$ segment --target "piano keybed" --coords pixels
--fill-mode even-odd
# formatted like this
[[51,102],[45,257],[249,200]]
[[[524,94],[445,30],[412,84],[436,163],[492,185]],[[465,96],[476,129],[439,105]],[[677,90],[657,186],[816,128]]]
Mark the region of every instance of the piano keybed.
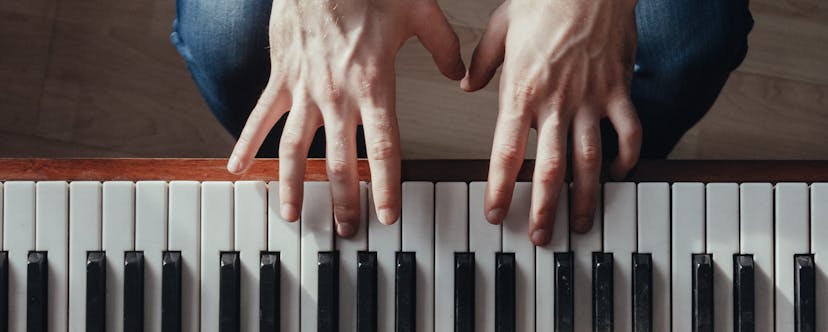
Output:
[[485,181],[403,181],[401,217],[395,225],[382,225],[374,214],[369,181],[361,183],[362,226],[353,238],[335,237],[328,182],[306,181],[301,221],[289,223],[279,217],[278,181],[204,181],[199,177],[166,181],[123,180],[106,175],[95,181],[72,174],[66,181],[38,178],[27,180],[11,173],[0,184],[0,331],[671,331],[816,331],[828,323],[828,182],[605,182],[591,231],[579,235],[568,230],[568,189],[560,196],[552,242],[546,247],[532,247],[527,234],[531,182],[518,182],[510,210],[502,226],[486,223],[482,206]]

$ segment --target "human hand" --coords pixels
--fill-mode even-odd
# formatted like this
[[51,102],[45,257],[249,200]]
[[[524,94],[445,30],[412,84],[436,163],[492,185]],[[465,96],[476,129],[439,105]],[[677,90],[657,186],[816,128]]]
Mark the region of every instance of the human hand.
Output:
[[489,223],[500,223],[507,214],[517,174],[523,161],[530,128],[537,128],[538,142],[533,180],[529,236],[534,245],[545,245],[551,239],[556,206],[566,172],[567,135],[572,141],[574,195],[570,200],[573,230],[585,233],[591,226],[597,203],[602,154],[600,120],[607,116],[619,135],[619,153],[611,168],[612,177],[622,178],[638,160],[642,133],[638,118],[629,96],[636,47],[635,1],[506,0],[491,16],[487,29],[474,53],[468,74],[460,84],[465,91],[474,91],[486,86],[502,62],[503,68],[500,82],[499,113],[495,133],[484,208]]
[[308,149],[316,130],[324,125],[326,137],[327,174],[329,178],[337,231],[340,236],[349,236],[355,233],[359,222],[360,210],[356,144],[356,131],[358,124],[363,124],[372,179],[372,190],[378,218],[384,225],[397,221],[400,211],[400,157],[398,125],[395,110],[395,56],[405,41],[415,35],[431,53],[440,71],[449,78],[459,81],[465,73],[457,37],[434,0],[399,1],[395,0],[290,0],[273,2],[270,24],[270,38],[271,72],[269,81],[242,132],[228,163],[228,171],[238,174],[247,169],[269,131],[280,118],[289,111],[280,142],[280,162],[279,173],[280,213],[285,220],[294,221],[300,217],[303,197],[303,182]]

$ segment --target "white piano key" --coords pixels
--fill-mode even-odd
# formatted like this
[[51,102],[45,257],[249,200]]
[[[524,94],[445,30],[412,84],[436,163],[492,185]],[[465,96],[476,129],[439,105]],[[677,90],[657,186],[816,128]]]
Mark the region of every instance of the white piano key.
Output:
[[168,199],[167,183],[162,181],[141,181],[136,183],[135,249],[143,252],[145,261],[144,266],[144,331],[161,331],[161,301],[162,293],[161,284],[163,251],[167,250],[167,225]]
[[232,251],[234,247],[234,214],[233,210],[234,205],[233,186],[232,182],[203,182],[201,196],[201,319],[201,331],[208,332],[219,332],[219,274],[220,252],[225,251]]
[[737,183],[716,183],[706,185],[706,250],[713,255],[714,305],[715,310],[714,321],[714,331],[724,331],[732,329],[734,316],[733,309],[733,254],[739,253],[739,188]]
[[566,184],[562,189],[557,204],[552,237],[550,243],[545,246],[535,248],[535,276],[536,292],[535,300],[536,309],[535,326],[540,330],[555,327],[555,306],[554,302],[556,294],[555,285],[555,268],[554,253],[557,252],[561,253],[569,251],[569,237],[568,192]]
[[603,249],[602,237],[603,233],[603,207],[602,198],[599,189],[599,194],[597,208],[595,212],[592,228],[585,234],[570,233],[570,243],[574,258],[573,274],[574,282],[574,306],[576,309],[574,313],[575,326],[575,331],[584,332],[593,331],[592,321],[593,317],[592,304],[592,252],[601,252]]
[[[502,226],[502,251],[515,253],[516,268],[515,273],[515,302],[516,331],[531,331],[535,329],[534,323],[535,303],[535,275],[534,271],[535,261],[534,246],[529,239],[528,234],[529,211],[531,200],[532,182],[517,182],[514,189],[511,204]],[[550,274],[548,278],[554,278],[554,274]]]
[[670,321],[671,259],[670,252],[671,246],[670,235],[670,189],[668,183],[640,183],[638,187],[638,199],[637,203],[638,219],[638,252],[645,253],[651,253],[652,261],[652,298],[653,331],[670,331]]
[[4,202],[4,194],[3,196],[4,191],[3,182],[0,182],[0,248],[4,248],[3,242],[4,236],[3,237],[4,221],[3,223],[4,217],[4,208],[3,210]]
[[[816,183],[811,185],[811,249],[814,254],[816,270],[816,308],[824,310],[828,307],[828,241],[824,240],[828,238],[828,183]],[[828,326],[828,315],[822,314],[816,316],[816,327],[824,327]]]
[[369,250],[377,252],[377,304],[378,308],[377,317],[377,331],[395,331],[395,276],[396,252],[401,251],[401,223],[399,220],[391,225],[385,225],[380,222],[376,214],[376,210],[373,201],[372,194],[369,187],[368,200],[368,240]]
[[494,296],[495,284],[495,254],[501,251],[502,240],[501,236],[501,226],[489,224],[484,213],[484,199],[486,182],[471,182],[469,188],[469,248],[475,255],[475,308],[476,330],[482,332],[495,332],[495,326],[495,300]]
[[[69,187],[69,230],[68,234],[69,262],[69,331],[86,331],[86,264],[88,251],[97,251],[102,249],[101,236],[102,208],[101,182],[72,182]],[[48,257],[50,265],[53,264],[51,250]],[[60,236],[66,237],[65,232]]]
[[35,249],[35,183],[26,181],[10,181],[5,183],[4,190],[4,250],[9,252],[9,320],[8,325],[9,331],[26,331],[26,322],[27,256],[29,251]]
[[794,311],[794,287],[793,258],[794,254],[810,253],[809,240],[809,200],[807,183],[778,183],[775,188],[775,280],[775,332],[795,331]]
[[279,183],[275,181],[268,183],[268,251],[280,252],[280,331],[287,332],[299,332],[300,316],[299,312],[300,304],[300,222],[289,222],[284,220],[280,214]]
[[415,252],[417,277],[416,281],[417,293],[416,303],[417,331],[433,331],[434,325],[433,317],[434,299],[434,187],[432,182],[403,182],[402,187],[402,251]]
[[235,233],[235,250],[239,252],[241,264],[240,279],[241,300],[240,307],[242,331],[254,331],[259,330],[259,289],[260,255],[267,247],[267,192],[266,183],[259,181],[240,181],[235,183]]
[[435,185],[435,298],[434,308],[435,332],[454,332],[454,291],[454,274],[455,252],[468,252],[468,186],[462,182],[440,182]]
[[[68,184],[63,181],[48,181],[36,183],[36,203],[35,248],[39,251],[46,251],[48,255],[48,312],[49,322],[48,327],[50,331],[67,331],[68,313],[68,285],[69,281],[68,268],[68,246],[67,240],[68,228]],[[75,230],[85,232],[84,228]]]
[[767,183],[746,183],[740,185],[740,250],[742,254],[754,254],[755,292],[755,302],[756,332],[766,332],[774,330],[774,293],[773,274],[774,268],[773,245],[773,203],[772,186]]
[[672,271],[672,328],[673,332],[692,331],[692,270],[691,265],[692,253],[705,253],[704,238],[705,226],[704,222],[705,190],[704,183],[675,183],[672,188]]
[[337,249],[340,255],[340,277],[339,312],[341,331],[356,331],[357,321],[356,299],[357,271],[358,264],[357,259],[358,252],[367,250],[367,221],[368,217],[367,208],[367,183],[360,183],[360,217],[359,226],[356,233],[351,238],[338,238],[336,242]]
[[[106,322],[108,331],[123,331],[124,277],[124,253],[135,249],[134,245],[135,233],[135,191],[133,182],[117,181],[117,182],[103,182],[102,225],[102,241],[103,249],[106,253],[107,265],[107,295]],[[70,197],[75,197],[77,183],[73,182],[70,190],[72,194]],[[76,211],[70,210],[73,215]],[[85,273],[85,267],[82,273]]]
[[317,328],[318,274],[318,252],[323,251],[330,251],[334,249],[333,236],[333,224],[332,205],[329,186],[329,182],[305,182],[303,205],[301,216],[301,282],[302,286],[300,315],[302,319],[301,330],[307,332],[315,332]]
[[199,321],[200,253],[199,243],[200,183],[193,181],[171,181],[169,188],[168,250],[176,250],[181,252],[182,262],[182,284],[181,295],[182,315],[181,319],[182,331],[197,332],[200,327]]
[[632,310],[631,306],[632,300],[632,255],[637,249],[637,233],[636,224],[637,195],[635,183],[626,182],[624,183],[605,183],[604,188],[604,220],[603,225],[605,234],[603,247],[605,252],[613,252],[613,290],[614,312],[614,329],[619,332],[632,330]]

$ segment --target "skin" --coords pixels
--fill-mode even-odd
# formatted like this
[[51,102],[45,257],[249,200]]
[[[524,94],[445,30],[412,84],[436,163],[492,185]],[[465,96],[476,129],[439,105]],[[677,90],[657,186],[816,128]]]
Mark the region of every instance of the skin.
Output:
[[397,220],[400,213],[400,159],[399,134],[395,111],[395,81],[394,60],[401,45],[415,35],[432,54],[439,70],[450,79],[459,80],[465,92],[484,88],[502,64],[499,105],[484,211],[490,223],[501,223],[509,209],[516,176],[524,156],[530,128],[537,129],[539,138],[533,180],[529,238],[536,245],[546,245],[551,237],[557,200],[565,178],[567,139],[572,139],[573,188],[572,209],[573,229],[583,233],[590,228],[597,202],[601,161],[600,119],[609,118],[619,135],[619,153],[610,170],[615,178],[623,177],[637,162],[641,141],[641,128],[629,96],[636,41],[634,1],[507,0],[492,13],[486,32],[475,51],[468,73],[460,57],[458,38],[434,0],[295,0],[274,2],[270,27],[272,75],[241,135],[228,164],[228,171],[238,174],[246,170],[271,127],[290,109],[280,143],[280,182],[281,216],[290,222],[299,219],[307,151],[316,129],[324,125],[327,139],[327,165],[338,235],[352,236],[360,220],[355,134],[358,123],[364,126],[375,204],[380,221],[389,225]]
[[360,216],[356,144],[356,127],[363,124],[372,179],[371,188],[379,220],[385,224],[395,223],[400,213],[400,141],[395,106],[395,59],[400,48],[408,38],[416,36],[431,53],[440,71],[450,79],[461,80],[466,70],[461,58],[458,38],[434,0],[399,1],[395,0],[287,0],[273,2],[270,24],[270,51],[272,70],[269,81],[242,132],[228,163],[230,173],[242,173],[247,169],[267,134],[281,116],[289,111],[280,142],[280,214],[288,221],[298,221],[303,201],[303,183],[307,153],[316,129],[324,125],[326,137],[327,174],[329,178],[337,231],[340,236],[352,236],[356,231]]
[[529,238],[536,245],[547,245],[552,235],[556,204],[563,185],[567,164],[567,139],[572,139],[573,190],[572,203],[572,228],[577,232],[587,232],[591,227],[599,193],[599,178],[602,161],[600,119],[608,117],[619,135],[619,153],[610,170],[614,177],[621,178],[637,163],[641,142],[641,127],[630,98],[629,89],[634,61],[636,38],[634,9],[636,1],[508,0],[493,12],[486,31],[474,53],[468,74],[460,84],[465,91],[475,91],[485,86],[501,64],[499,107],[484,206],[488,222],[496,224],[501,223],[508,211],[517,175],[524,157],[530,128],[538,129],[538,138],[531,201]]

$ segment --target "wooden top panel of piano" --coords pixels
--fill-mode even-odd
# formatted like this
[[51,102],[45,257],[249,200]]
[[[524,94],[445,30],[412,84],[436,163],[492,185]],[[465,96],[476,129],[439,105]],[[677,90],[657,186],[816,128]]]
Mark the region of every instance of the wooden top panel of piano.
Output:
[[[0,159],[0,181],[17,180],[42,181],[51,180],[64,180],[68,181],[91,180],[103,181],[122,180],[134,181],[143,180],[197,180],[201,181],[278,180],[278,159],[257,159],[245,175],[237,176],[226,172],[226,159]],[[642,160],[625,180],[637,182],[660,181],[675,182],[828,182],[828,161],[708,161],[686,160]],[[402,180],[407,181],[485,181],[488,170],[488,160],[404,160],[402,164]],[[306,181],[323,181],[327,179],[324,159],[312,159],[307,162]],[[530,181],[533,165],[531,160],[525,162],[517,179],[523,181]],[[358,167],[361,180],[370,181],[370,173],[367,160],[358,160]]]

